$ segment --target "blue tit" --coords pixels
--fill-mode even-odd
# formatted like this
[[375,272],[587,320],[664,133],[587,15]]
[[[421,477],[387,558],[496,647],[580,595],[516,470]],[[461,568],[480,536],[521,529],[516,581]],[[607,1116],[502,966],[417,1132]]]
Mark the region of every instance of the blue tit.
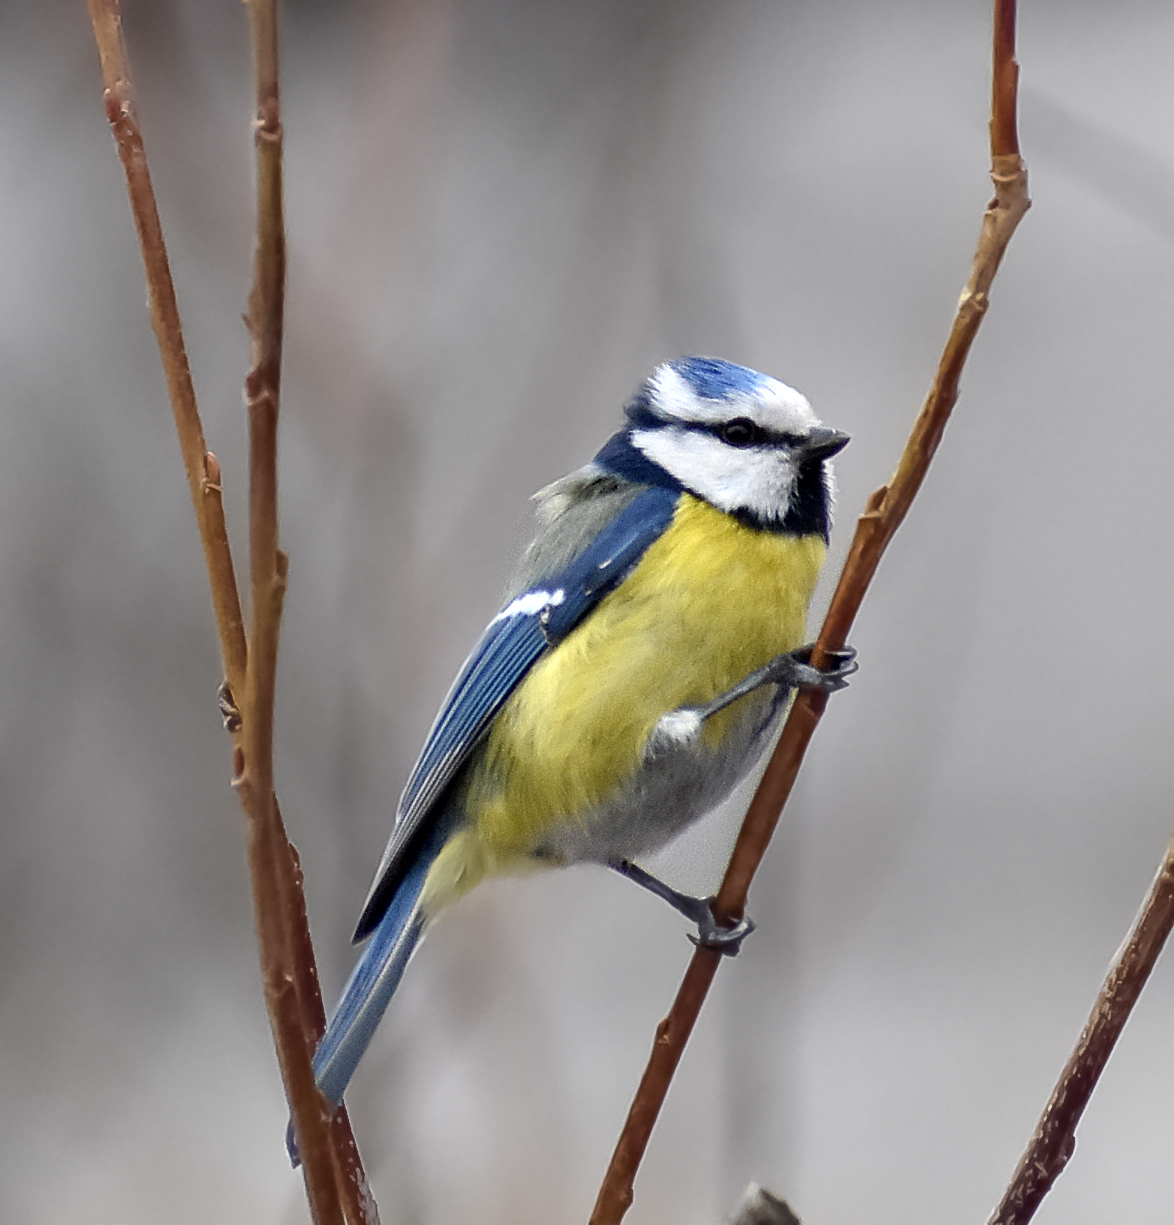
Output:
[[437,916],[486,878],[588,861],[619,869],[698,921],[700,942],[734,950],[749,924],[721,930],[703,900],[683,897],[636,866],[635,858],[658,849],[725,797],[763,753],[797,684],[839,688],[855,665],[847,651],[824,673],[810,667],[804,649],[807,610],[828,548],[833,482],[829,459],[845,445],[848,436],[820,425],[804,396],[775,379],[723,360],[689,357],[659,365],[626,407],[626,422],[590,463],[535,494],[541,531],[522,558],[503,604],[466,662],[438,714],[400,800],[393,831],[356,930],[356,940],[369,939],[312,1062],[317,1083],[328,1102],[338,1103],[422,936]]

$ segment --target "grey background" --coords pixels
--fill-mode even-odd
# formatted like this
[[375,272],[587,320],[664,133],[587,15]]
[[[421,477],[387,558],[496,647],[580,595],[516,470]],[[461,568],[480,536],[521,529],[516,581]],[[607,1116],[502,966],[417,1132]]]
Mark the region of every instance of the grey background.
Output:
[[[854,442],[841,457],[837,560],[868,492],[887,477],[931,376],[987,200],[988,4],[631,0],[302,3],[285,7],[290,302],[282,448],[283,539],[292,559],[280,674],[278,791],[307,868],[309,902],[328,994],[349,970],[348,936],[420,738],[530,530],[529,492],[591,456],[649,366],[679,352],[721,353],[792,381]],[[1036,204],[1013,243],[934,472],[878,576],[854,634],[863,668],[826,717],[750,902],[761,929],[719,977],[653,1139],[630,1222],[718,1223],[752,1177],[788,1196],[809,1225],[981,1222],[1000,1192],[1174,827],[1171,794],[1171,308],[1174,295],[1174,9],[1158,3],[1032,3],[1021,14],[1022,130]],[[239,816],[214,700],[219,671],[205,581],[152,336],[122,178],[102,116],[98,66],[81,0],[8,0],[0,13],[0,725],[0,1217],[6,1222],[301,1222],[305,1203],[282,1153],[284,1110],[260,999]],[[435,931],[407,978],[349,1100],[386,1223],[583,1221],[653,1036],[689,954],[682,923],[659,903],[597,869],[485,886]],[[210,443],[222,459],[239,549],[244,478],[241,397],[252,211],[246,21],[239,2],[133,2],[126,10],[143,120]],[[1157,971],[1083,1123],[1077,1155],[1038,1220],[1073,1225],[1169,1222],[1174,1131],[1174,983],[1168,958]],[[710,819],[656,865],[686,887],[716,883],[737,813]]]

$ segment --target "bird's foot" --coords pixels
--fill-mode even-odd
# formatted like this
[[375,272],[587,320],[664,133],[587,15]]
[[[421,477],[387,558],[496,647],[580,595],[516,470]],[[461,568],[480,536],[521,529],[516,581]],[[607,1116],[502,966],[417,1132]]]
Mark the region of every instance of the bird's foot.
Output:
[[700,898],[685,894],[673,888],[630,861],[620,860],[610,865],[613,869],[659,897],[698,926],[697,936],[689,935],[690,940],[699,947],[716,949],[729,956],[737,955],[743,939],[755,929],[754,921],[746,916],[727,926],[718,923],[712,911],[713,898]]
[[740,952],[742,940],[756,929],[756,925],[750,917],[745,915],[735,922],[727,926],[719,924],[713,914],[712,905],[714,898],[704,899],[704,914],[698,921],[698,932],[696,936],[690,934],[689,939],[698,947],[715,949],[727,956],[735,956]]
[[776,683],[792,686],[800,685],[820,689],[829,694],[845,688],[851,675],[858,671],[857,652],[851,647],[825,652],[828,663],[827,667],[818,670],[809,663],[816,644],[808,644],[779,657],[768,666]]

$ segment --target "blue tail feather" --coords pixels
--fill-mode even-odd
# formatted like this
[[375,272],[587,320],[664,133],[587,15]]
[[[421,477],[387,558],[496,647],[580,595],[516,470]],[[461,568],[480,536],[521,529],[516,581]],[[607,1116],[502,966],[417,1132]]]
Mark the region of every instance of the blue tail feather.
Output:
[[[427,874],[447,839],[448,830],[438,821],[421,845],[385,913],[374,930],[346,984],[339,1003],[313,1056],[312,1067],[318,1088],[331,1105],[338,1105],[403,975],[405,969],[424,932],[426,921],[419,904]],[[299,1164],[291,1126],[287,1140],[294,1165]]]
[[[338,1104],[385,1011],[423,932],[423,918],[418,909],[418,888],[410,893],[402,887],[362,954],[347,983],[337,1009],[315,1053],[312,1063],[316,1083],[325,1098],[333,1105]],[[408,878],[403,885],[414,883]]]

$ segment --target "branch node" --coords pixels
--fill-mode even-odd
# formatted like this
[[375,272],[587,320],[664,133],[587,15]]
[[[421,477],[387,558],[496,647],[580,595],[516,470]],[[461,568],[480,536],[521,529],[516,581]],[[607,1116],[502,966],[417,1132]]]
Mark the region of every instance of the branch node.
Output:
[[269,99],[262,106],[253,122],[255,137],[258,141],[265,141],[271,143],[278,144],[282,141],[283,131],[279,116],[278,105],[276,99]]
[[217,458],[213,452],[207,451],[205,455],[204,474],[202,485],[202,489],[205,495],[212,493],[222,493],[222,472]]
[[965,288],[960,296],[958,306],[959,313],[968,312],[974,312],[980,315],[985,314],[989,306],[989,295],[984,291]]
[[231,734],[237,733],[242,728],[242,718],[234,696],[230,682],[225,678],[220,687],[218,693],[218,705],[222,718],[225,730]]

